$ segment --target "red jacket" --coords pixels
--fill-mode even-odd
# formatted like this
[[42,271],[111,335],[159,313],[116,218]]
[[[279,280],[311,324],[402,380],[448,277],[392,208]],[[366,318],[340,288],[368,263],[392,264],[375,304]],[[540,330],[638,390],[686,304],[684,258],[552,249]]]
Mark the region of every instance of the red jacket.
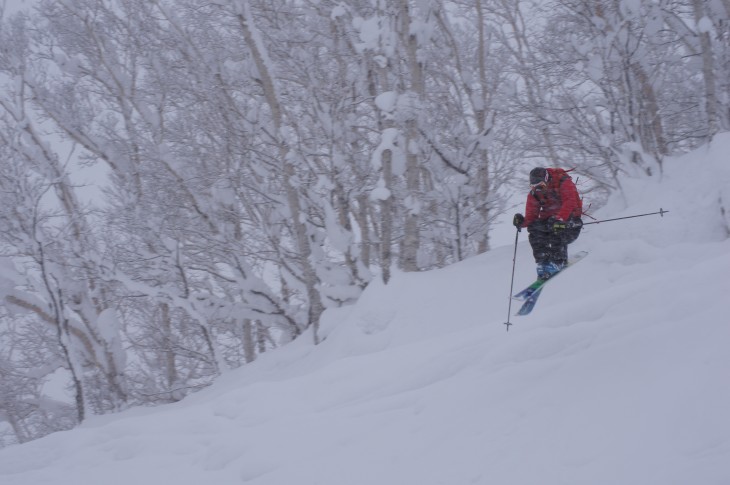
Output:
[[527,198],[523,228],[538,220],[545,220],[553,216],[562,221],[567,221],[572,217],[580,217],[582,213],[582,202],[575,185],[569,175],[562,169],[548,168],[550,180],[546,189],[541,191],[531,190]]

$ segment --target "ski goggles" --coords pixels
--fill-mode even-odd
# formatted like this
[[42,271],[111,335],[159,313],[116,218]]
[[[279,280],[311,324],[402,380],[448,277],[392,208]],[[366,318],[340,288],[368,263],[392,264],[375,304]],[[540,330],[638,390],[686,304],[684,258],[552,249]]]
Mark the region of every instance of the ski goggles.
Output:
[[547,187],[547,183],[545,181],[541,181],[534,184],[530,184],[531,189],[534,190],[538,191],[543,190]]

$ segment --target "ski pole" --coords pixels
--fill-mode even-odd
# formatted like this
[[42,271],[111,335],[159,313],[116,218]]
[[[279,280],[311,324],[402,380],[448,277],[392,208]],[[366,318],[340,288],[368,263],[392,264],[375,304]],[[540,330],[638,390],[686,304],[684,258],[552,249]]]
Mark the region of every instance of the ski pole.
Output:
[[583,225],[598,224],[603,222],[607,222],[619,220],[633,218],[659,214],[662,218],[664,214],[670,212],[663,210],[661,207],[660,210],[657,212],[648,213],[629,216],[609,219],[583,223]]
[[514,251],[513,258],[513,263],[511,280],[509,297],[508,316],[507,320],[505,323],[507,332],[509,330],[509,326],[513,324],[510,323],[511,313],[512,297],[515,271],[518,240],[520,229],[521,228],[517,227],[515,239]]

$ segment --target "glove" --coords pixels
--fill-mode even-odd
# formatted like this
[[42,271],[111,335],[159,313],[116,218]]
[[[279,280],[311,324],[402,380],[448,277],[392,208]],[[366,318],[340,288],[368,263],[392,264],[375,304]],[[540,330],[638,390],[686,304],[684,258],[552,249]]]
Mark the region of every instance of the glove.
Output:
[[558,233],[566,229],[567,226],[565,222],[557,218],[550,218],[550,223],[549,227],[551,227],[554,233]]
[[519,213],[518,213],[514,215],[513,221],[513,225],[518,228],[522,227],[523,224],[525,219],[523,215]]

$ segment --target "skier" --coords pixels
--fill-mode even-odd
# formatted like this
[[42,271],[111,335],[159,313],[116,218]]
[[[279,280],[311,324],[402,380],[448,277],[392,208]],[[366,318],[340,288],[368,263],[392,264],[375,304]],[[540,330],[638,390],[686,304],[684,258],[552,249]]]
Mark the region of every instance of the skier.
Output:
[[537,267],[538,278],[546,280],[561,270],[567,263],[567,246],[577,239],[582,228],[582,202],[576,187],[568,173],[564,169],[536,167],[530,173],[530,192],[527,197],[525,216],[519,213],[514,216],[513,223],[518,229],[524,227],[528,228],[529,240]]

